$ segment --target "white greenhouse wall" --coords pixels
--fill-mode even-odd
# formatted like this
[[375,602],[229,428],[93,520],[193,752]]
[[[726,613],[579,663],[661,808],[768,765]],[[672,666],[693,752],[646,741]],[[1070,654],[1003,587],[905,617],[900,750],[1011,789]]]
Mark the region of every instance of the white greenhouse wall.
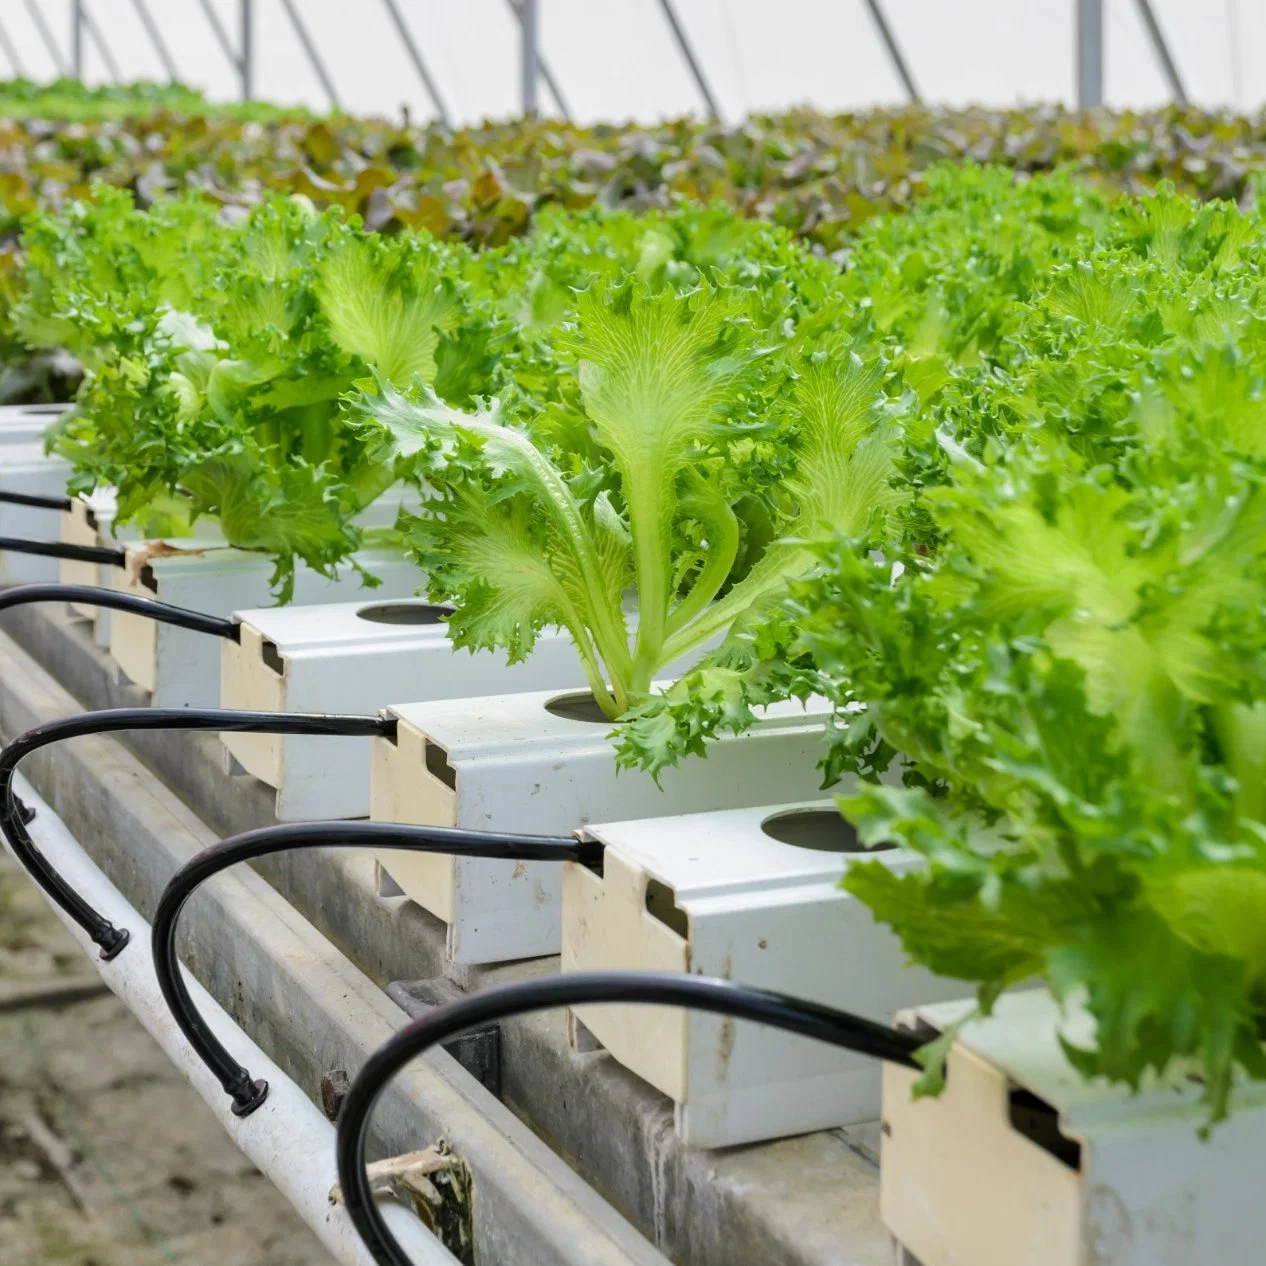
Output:
[[[904,94],[861,0],[674,0],[725,116],[734,120],[749,111],[807,104],[830,110],[899,102]],[[1073,99],[1074,0],[885,0],[886,12],[924,98],[931,102],[1004,104]],[[700,97],[670,33],[658,0],[540,0],[542,50],[578,120],[655,118],[701,110]],[[466,122],[518,112],[518,27],[507,0],[396,0],[456,120]],[[1266,4],[1261,0],[1151,0],[1193,102],[1252,110],[1266,97]],[[356,112],[395,115],[406,102],[415,120],[433,112],[380,0],[293,0],[329,68],[343,107]],[[1169,96],[1133,0],[1105,0],[1105,94],[1108,105],[1143,106],[1161,103]],[[328,102],[279,0],[256,0],[256,96],[322,108]],[[238,82],[197,0],[146,0],[184,78],[219,99],[237,96]],[[84,0],[126,78],[163,78],[162,64],[145,34],[133,0]],[[44,80],[55,72],[24,0],[0,0],[0,19],[27,75]],[[64,50],[69,48],[71,0],[34,0]],[[85,78],[96,83],[107,78],[102,56],[86,37]],[[207,0],[236,38],[240,0]],[[542,86],[541,105],[550,112],[554,102]]]

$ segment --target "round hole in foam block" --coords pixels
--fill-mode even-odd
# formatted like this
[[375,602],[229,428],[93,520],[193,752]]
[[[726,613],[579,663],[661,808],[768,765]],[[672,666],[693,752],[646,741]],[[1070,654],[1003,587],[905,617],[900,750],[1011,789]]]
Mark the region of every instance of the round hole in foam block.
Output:
[[854,853],[871,853],[893,848],[893,843],[867,848],[858,837],[855,827],[833,809],[808,809],[804,810],[791,810],[773,815],[760,824],[765,834],[776,840],[794,847],[827,852]]
[[380,624],[401,626],[405,625],[424,626],[439,624],[447,620],[452,613],[452,608],[423,602],[412,602],[402,601],[374,604],[360,608],[356,613],[357,617],[366,621]]

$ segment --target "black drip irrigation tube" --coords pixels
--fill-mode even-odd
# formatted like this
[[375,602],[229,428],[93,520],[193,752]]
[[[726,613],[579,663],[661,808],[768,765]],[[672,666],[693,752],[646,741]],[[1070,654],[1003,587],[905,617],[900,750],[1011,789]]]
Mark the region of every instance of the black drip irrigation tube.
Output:
[[[39,886],[100,945],[102,958],[113,958],[128,942],[128,933],[99,916],[66,885],[36,849],[25,828],[34,815],[13,791],[13,766],[35,747],[29,746],[11,759],[0,788],[0,829]],[[86,603],[118,611],[127,611],[159,622],[238,641],[243,632],[237,622],[147,598],[90,585],[65,585],[48,582],[44,584],[18,585],[0,592],[0,611],[33,603]],[[0,767],[14,746],[40,733],[32,729],[0,753]],[[44,739],[48,743],[70,734]]]
[[49,898],[71,917],[100,948],[102,960],[112,959],[128,945],[129,931],[114,926],[79,895],[36,848],[25,826],[31,817],[14,792],[14,778],[19,762],[36,750],[65,739],[123,731],[166,730],[349,736],[394,736],[397,723],[395,717],[285,713],[211,709],[142,707],[104,710],[77,715],[40,725],[15,738],[0,753],[0,829],[19,861]]
[[912,1033],[871,1022],[862,1017],[778,993],[738,985],[724,980],[670,973],[594,972],[572,973],[490,988],[439,1008],[402,1029],[371,1055],[351,1086],[340,1113],[336,1145],[339,1180],[349,1215],[378,1266],[413,1266],[376,1205],[365,1161],[371,1114],[388,1081],[409,1061],[468,1029],[523,1014],[563,1006],[604,1003],[680,1006],[752,1021],[911,1068],[920,1068],[914,1053],[925,1043]]
[[100,546],[86,546],[60,542],[35,541],[23,538],[0,537],[0,551],[6,551],[46,556],[73,561],[104,563],[122,567],[126,564],[126,550]]
[[72,501],[67,497],[51,497],[5,490],[0,490],[0,504],[12,504],[68,512],[72,507]]
[[395,849],[408,852],[439,853],[513,861],[589,861],[601,855],[602,844],[565,837],[521,835],[406,824],[354,820],[285,824],[255,829],[230,838],[199,853],[177,872],[160,897],[152,927],[152,952],[160,989],[177,1023],[194,1050],[232,1099],[231,1110],[238,1117],[248,1116],[266,1100],[268,1083],[257,1079],[225,1049],[198,1012],[181,975],[176,950],[177,923],[183,906],[203,882],[234,865],[281,852],[322,846]]
[[133,595],[95,586],[47,582],[21,585],[0,591],[0,611],[37,602],[55,602],[78,603],[127,612],[198,632],[202,632],[236,641],[240,640],[240,627],[236,621],[209,615],[141,596]]

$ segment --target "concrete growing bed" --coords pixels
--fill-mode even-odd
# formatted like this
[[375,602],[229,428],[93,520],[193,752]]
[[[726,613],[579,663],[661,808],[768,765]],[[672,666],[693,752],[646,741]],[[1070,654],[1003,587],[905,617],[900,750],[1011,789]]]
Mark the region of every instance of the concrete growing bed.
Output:
[[[876,1126],[822,1132],[784,1141],[711,1152],[686,1148],[674,1136],[672,1104],[601,1051],[573,1052],[562,1012],[508,1021],[499,1032],[501,1104],[447,1055],[422,1061],[398,1081],[380,1117],[385,1146],[401,1152],[446,1138],[474,1169],[480,1262],[661,1263],[667,1258],[692,1266],[728,1266],[753,1260],[778,1266],[889,1266],[893,1249],[880,1221]],[[557,958],[484,969],[447,964],[444,925],[404,898],[383,896],[369,855],[322,851],[283,855],[251,873],[242,867],[210,885],[190,907],[182,957],[194,973],[262,1048],[317,1100],[322,1076],[338,1067],[350,1072],[425,998],[557,968]],[[23,769],[138,910],[150,914],[163,883],[182,860],[214,839],[273,821],[274,790],[243,774],[226,775],[216,736],[153,733],[82,740],[40,751]],[[92,643],[88,624],[47,606],[10,611],[0,623],[0,729],[7,738],[36,723],[80,710],[146,702]]]

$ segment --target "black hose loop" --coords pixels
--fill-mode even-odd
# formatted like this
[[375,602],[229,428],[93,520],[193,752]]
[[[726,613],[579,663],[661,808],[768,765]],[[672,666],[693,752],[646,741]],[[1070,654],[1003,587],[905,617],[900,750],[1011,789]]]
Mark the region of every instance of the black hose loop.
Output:
[[46,556],[72,561],[103,563],[121,567],[126,566],[126,550],[99,546],[88,546],[59,542],[47,542],[11,537],[0,537],[0,551]]
[[240,624],[234,620],[205,614],[149,598],[95,586],[47,582],[21,585],[0,591],[0,611],[19,606],[41,602],[62,602],[88,605],[135,614],[163,623],[236,641],[240,640]]
[[336,1149],[340,1184],[349,1215],[378,1266],[414,1266],[386,1224],[374,1198],[365,1164],[371,1113],[390,1079],[412,1059],[469,1028],[544,1009],[595,1003],[613,1003],[681,1006],[752,1021],[913,1068],[919,1067],[913,1053],[924,1043],[912,1034],[811,1002],[722,980],[672,973],[594,972],[563,974],[493,987],[440,1007],[400,1030],[371,1055],[350,1087],[339,1118]]
[[65,739],[124,731],[167,730],[322,735],[378,736],[390,733],[396,721],[375,715],[308,714],[211,709],[142,707],[103,710],[56,720],[36,727],[15,738],[0,753],[0,829],[20,863],[50,899],[68,914],[100,948],[103,958],[113,958],[127,945],[127,931],[117,928],[79,895],[39,851],[22,821],[24,810],[13,789],[18,763],[34,751]]
[[289,823],[254,829],[225,840],[199,853],[182,867],[163,890],[152,924],[152,948],[155,970],[164,997],[185,1038],[231,1098],[234,1115],[247,1116],[265,1101],[268,1083],[256,1080],[223,1046],[197,1010],[180,971],[176,948],[177,925],[183,907],[202,883],[232,866],[281,852],[318,847],[378,848],[427,853],[444,853],[511,861],[588,861],[601,854],[601,844],[574,838],[508,834],[408,824],[344,820],[310,823]]

